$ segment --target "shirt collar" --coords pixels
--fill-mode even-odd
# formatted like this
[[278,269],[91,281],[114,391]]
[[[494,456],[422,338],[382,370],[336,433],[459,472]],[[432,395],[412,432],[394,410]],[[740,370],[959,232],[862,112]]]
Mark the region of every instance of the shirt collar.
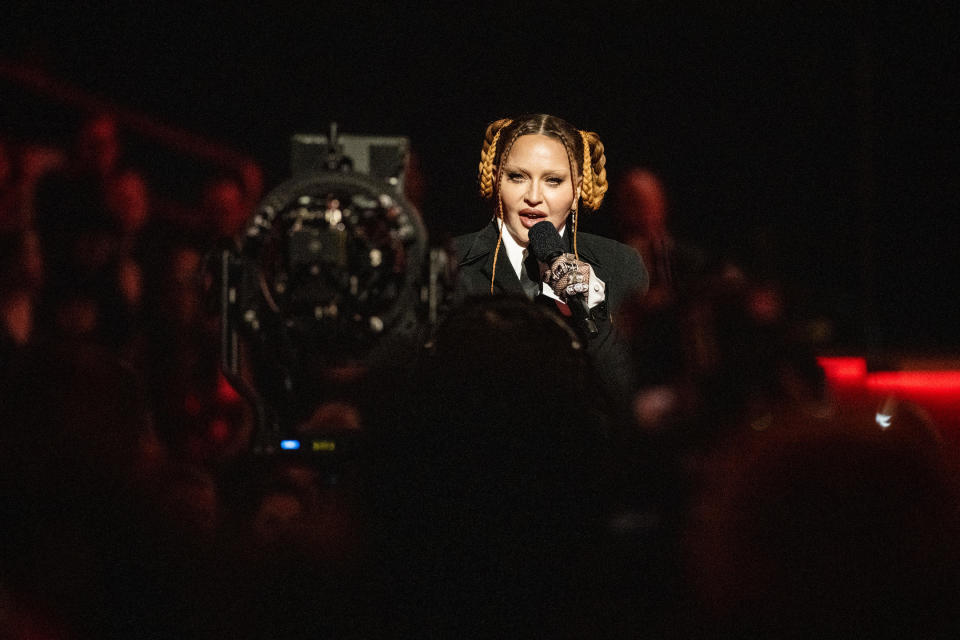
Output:
[[[507,256],[514,271],[519,279],[523,265],[526,248],[520,245],[513,236],[508,229],[504,229],[502,235],[502,244],[507,253]],[[565,224],[559,231],[561,238],[563,237],[566,226]],[[496,219],[497,225],[502,225],[501,219]]]

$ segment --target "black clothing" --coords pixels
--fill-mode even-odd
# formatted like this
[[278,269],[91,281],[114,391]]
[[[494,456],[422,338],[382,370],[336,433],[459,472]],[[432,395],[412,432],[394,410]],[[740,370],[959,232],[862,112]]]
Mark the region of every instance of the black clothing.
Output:
[[[645,292],[649,285],[649,278],[641,257],[635,249],[611,239],[579,232],[577,239],[579,258],[592,266],[594,274],[606,284],[605,301],[591,309],[591,314],[597,325],[599,335],[591,340],[584,339],[589,354],[602,381],[615,400],[625,402],[633,390],[633,368],[627,351],[615,330],[613,319],[623,302],[633,295]],[[494,254],[498,235],[498,224],[493,220],[481,231],[456,237],[453,242],[457,256],[458,274],[453,298],[455,303],[468,297],[490,293]],[[496,279],[493,283],[493,294],[524,295],[521,283],[508,258],[505,250],[501,248],[497,263]],[[566,233],[562,239],[566,251],[572,252],[572,233]],[[555,300],[538,295],[537,302],[558,308]]]

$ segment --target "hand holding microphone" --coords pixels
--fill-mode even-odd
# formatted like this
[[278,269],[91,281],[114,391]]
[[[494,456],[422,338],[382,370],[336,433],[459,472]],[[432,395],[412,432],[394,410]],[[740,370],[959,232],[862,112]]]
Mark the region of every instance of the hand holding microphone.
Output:
[[559,299],[566,301],[572,296],[587,293],[589,289],[590,273],[590,268],[588,264],[577,260],[573,254],[565,253],[556,258],[544,275],[544,280],[551,287]]
[[584,293],[588,292],[590,267],[587,263],[578,260],[571,254],[565,253],[557,230],[550,221],[541,221],[531,227],[528,233],[529,240],[528,249],[539,262],[550,265],[550,270],[545,274],[545,278],[559,298],[565,301],[572,313],[580,330],[591,338],[596,337],[599,333],[595,322],[590,315]]

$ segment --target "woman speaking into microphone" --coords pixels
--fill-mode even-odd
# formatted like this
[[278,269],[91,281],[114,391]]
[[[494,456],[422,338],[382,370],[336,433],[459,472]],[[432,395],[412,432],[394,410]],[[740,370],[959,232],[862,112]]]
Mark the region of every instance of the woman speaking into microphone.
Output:
[[492,219],[482,230],[453,239],[459,268],[454,301],[477,295],[524,295],[541,304],[554,306],[567,320],[580,337],[606,387],[616,396],[632,392],[632,368],[627,350],[620,344],[613,325],[618,309],[629,296],[647,291],[648,276],[638,251],[614,240],[576,231],[581,209],[598,210],[607,189],[604,148],[596,133],[579,130],[561,118],[543,113],[496,120],[487,126],[482,149],[478,177],[480,196],[492,202]]

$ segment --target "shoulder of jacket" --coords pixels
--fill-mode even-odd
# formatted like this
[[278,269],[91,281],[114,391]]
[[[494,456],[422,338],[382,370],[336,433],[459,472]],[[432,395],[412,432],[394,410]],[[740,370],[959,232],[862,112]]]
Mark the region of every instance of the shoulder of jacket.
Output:
[[457,263],[461,265],[474,262],[486,256],[493,251],[496,241],[496,231],[491,231],[491,224],[478,231],[456,236],[452,239],[452,245]]
[[586,233],[578,233],[577,237],[578,251],[583,259],[590,262],[590,257],[602,264],[602,262],[631,260],[639,257],[639,253],[633,248],[616,240],[602,236]]

